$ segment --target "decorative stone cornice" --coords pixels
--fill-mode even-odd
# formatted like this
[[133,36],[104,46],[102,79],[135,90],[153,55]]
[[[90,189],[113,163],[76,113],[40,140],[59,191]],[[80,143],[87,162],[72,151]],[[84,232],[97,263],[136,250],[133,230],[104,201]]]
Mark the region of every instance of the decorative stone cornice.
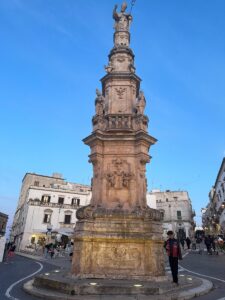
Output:
[[135,219],[135,220],[139,219],[146,220],[161,221],[162,219],[160,211],[147,207],[144,209],[142,209],[138,206],[131,211],[129,210],[122,210],[119,208],[111,209],[107,209],[103,207],[99,206],[95,207],[90,205],[79,208],[76,213],[76,218],[80,220],[85,219],[100,219],[102,218],[110,220],[110,218],[115,219],[120,219],[124,220],[124,218],[129,219]]

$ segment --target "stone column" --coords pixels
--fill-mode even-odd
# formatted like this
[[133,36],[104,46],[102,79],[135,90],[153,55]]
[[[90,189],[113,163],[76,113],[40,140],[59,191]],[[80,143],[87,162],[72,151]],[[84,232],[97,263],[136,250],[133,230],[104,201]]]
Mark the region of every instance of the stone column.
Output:
[[161,216],[159,211],[149,208],[146,199],[147,184],[146,177],[146,163],[150,162],[149,148],[157,141],[147,133],[148,118],[144,113],[146,101],[144,94],[140,89],[141,79],[135,74],[134,55],[129,46],[130,38],[129,28],[132,19],[131,15],[125,13],[126,5],[122,4],[121,12],[117,12],[117,5],[114,9],[113,16],[115,21],[114,46],[109,55],[109,64],[105,67],[107,74],[101,79],[102,87],[100,92],[97,88],[95,101],[96,113],[92,120],[93,126],[93,132],[83,140],[91,149],[89,160],[93,165],[92,194],[91,205],[78,209],[74,238],[74,251],[72,267],[72,274],[79,278],[143,279],[148,280],[158,280],[164,276],[164,262],[162,232]]

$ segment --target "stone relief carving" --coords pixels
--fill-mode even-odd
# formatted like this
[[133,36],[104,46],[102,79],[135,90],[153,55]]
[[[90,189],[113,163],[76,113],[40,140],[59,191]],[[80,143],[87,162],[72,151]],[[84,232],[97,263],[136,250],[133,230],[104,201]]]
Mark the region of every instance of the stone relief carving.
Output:
[[145,107],[146,106],[146,102],[145,97],[143,91],[140,91],[138,97],[136,105],[137,113],[138,114],[142,114],[143,116]]
[[125,56],[120,55],[117,57],[117,61],[120,62],[124,62],[126,58]]
[[93,207],[90,206],[92,205],[87,205],[89,206],[84,206],[80,208],[76,211],[76,215],[77,219],[87,219],[92,218],[93,214]]
[[114,187],[115,185],[115,177],[113,173],[108,173],[107,175],[106,173],[107,184],[108,182],[108,187]]
[[123,99],[124,92],[126,91],[126,88],[119,87],[121,88],[117,88],[115,89],[119,99]]
[[120,247],[108,247],[106,246],[102,248],[102,257],[97,258],[97,264],[102,265],[100,266],[109,269],[121,269],[123,270],[136,268],[140,268],[142,256],[140,251],[139,249],[134,247],[126,248],[127,247],[121,245]]
[[105,176],[107,183],[108,188],[121,189],[125,188],[129,189],[131,179],[133,178],[133,174],[130,171],[130,166],[127,162],[126,160],[117,159],[112,161],[112,166],[111,164],[108,168],[108,170],[112,170],[111,172],[107,172]]

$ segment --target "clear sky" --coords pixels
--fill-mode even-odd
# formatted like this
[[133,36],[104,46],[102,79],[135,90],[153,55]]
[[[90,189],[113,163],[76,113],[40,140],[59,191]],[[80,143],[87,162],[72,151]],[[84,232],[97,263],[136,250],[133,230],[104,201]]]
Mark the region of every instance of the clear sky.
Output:
[[[0,163],[0,211],[13,216],[17,203],[22,179],[26,172],[33,172],[49,176],[54,172],[61,172],[68,181],[89,184],[92,176],[92,168],[88,161],[89,148],[81,141],[92,132],[91,119],[94,114],[95,88],[101,88],[99,79],[105,75],[104,66],[108,60],[107,56],[113,45],[113,27],[112,10],[115,4],[122,4],[117,0],[0,0],[0,128],[1,132]],[[150,119],[148,132],[159,140],[151,149],[152,160],[147,168],[148,190],[155,188],[188,191],[197,215],[200,216],[200,209],[207,204],[209,190],[214,183],[225,152],[225,0],[137,0],[132,11],[134,19],[131,28],[131,46],[136,56],[135,60],[136,72],[143,80],[141,86],[145,94],[147,102],[146,113]],[[197,216],[197,224],[201,223]]]

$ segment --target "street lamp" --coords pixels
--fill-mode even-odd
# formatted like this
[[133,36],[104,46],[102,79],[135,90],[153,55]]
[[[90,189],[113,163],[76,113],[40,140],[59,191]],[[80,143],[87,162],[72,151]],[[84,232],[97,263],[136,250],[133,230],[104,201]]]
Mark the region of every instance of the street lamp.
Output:
[[47,241],[48,243],[51,239],[52,229],[53,226],[51,224],[47,224],[47,232],[46,233],[47,237]]

